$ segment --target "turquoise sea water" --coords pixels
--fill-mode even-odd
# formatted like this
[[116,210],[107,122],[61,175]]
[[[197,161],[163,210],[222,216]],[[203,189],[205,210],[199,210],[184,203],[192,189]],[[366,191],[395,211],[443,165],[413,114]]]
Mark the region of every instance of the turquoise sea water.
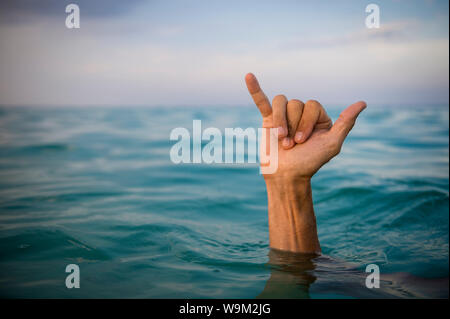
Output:
[[[168,156],[173,143],[169,139],[170,131],[177,126],[192,129],[192,119],[201,119],[203,127],[258,127],[261,118],[254,107],[210,108],[44,108],[0,107],[0,297],[63,298],[93,297],[136,298],[246,298],[263,297],[318,298],[419,297],[448,296],[449,216],[449,105],[438,107],[377,107],[369,105],[347,140],[340,155],[321,169],[313,179],[313,192],[319,235],[324,255],[320,257],[293,255],[269,250],[265,186],[256,164],[239,165],[173,164]],[[365,266],[373,263],[379,265],[382,280],[380,289],[365,288]],[[65,267],[72,263],[79,264],[81,273],[81,289],[67,289]],[[339,108],[330,108],[330,115],[336,120]]]

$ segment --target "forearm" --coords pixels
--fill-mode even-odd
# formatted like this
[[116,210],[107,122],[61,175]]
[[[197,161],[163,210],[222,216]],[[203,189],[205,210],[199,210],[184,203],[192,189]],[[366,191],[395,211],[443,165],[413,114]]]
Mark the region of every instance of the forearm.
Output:
[[271,176],[266,178],[266,183],[268,198],[268,206],[269,228],[270,246],[275,249],[306,253],[318,253],[321,251],[318,239],[316,221],[313,206],[310,179],[302,178],[279,177]]

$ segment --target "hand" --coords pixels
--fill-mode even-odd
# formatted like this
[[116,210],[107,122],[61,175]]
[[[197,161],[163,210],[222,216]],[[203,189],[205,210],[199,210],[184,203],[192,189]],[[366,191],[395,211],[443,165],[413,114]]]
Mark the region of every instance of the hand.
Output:
[[263,116],[263,128],[278,128],[279,145],[278,156],[278,169],[275,174],[265,175],[265,177],[272,177],[283,176],[297,178],[310,178],[326,163],[340,152],[343,142],[355,123],[357,117],[362,110],[366,108],[366,102],[356,102],[343,111],[334,125],[319,101],[309,100],[305,104],[299,100],[288,100],[282,95],[277,95],[272,102],[272,107],[266,96],[261,89],[255,76],[249,72],[245,78],[248,89],[255,103]]
[[264,175],[268,197],[268,211],[270,246],[275,249],[306,253],[320,253],[321,249],[318,239],[316,221],[313,205],[310,179],[318,170],[323,165],[339,153],[343,142],[355,123],[357,116],[366,106],[365,102],[357,102],[343,111],[334,125],[322,106],[319,102],[311,100],[304,104],[299,100],[288,100],[282,95],[276,96],[273,100],[272,107],[266,96],[262,91],[255,76],[249,72],[245,78],[248,89],[263,117],[263,128],[278,128],[278,138],[283,142],[278,144],[278,168],[275,173]]

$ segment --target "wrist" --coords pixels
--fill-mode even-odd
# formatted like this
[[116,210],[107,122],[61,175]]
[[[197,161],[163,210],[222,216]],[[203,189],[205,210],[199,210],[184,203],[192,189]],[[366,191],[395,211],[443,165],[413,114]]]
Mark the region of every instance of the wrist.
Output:
[[264,176],[266,187],[269,192],[269,189],[274,196],[278,193],[283,193],[287,195],[294,195],[296,196],[306,191],[310,188],[311,181],[310,177],[299,176],[283,175],[271,174],[273,175],[266,175]]
[[320,252],[320,247],[317,236],[316,220],[313,208],[310,178],[300,177],[274,175],[272,176],[265,176],[268,198],[269,226],[270,244],[272,248],[297,252],[314,253]]

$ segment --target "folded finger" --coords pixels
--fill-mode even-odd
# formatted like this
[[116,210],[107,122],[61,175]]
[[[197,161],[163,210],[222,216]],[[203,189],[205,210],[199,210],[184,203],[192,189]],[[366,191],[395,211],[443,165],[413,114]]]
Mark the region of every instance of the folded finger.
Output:
[[298,143],[302,143],[306,141],[311,135],[314,129],[327,129],[331,128],[332,122],[322,105],[318,101],[312,100],[308,100],[305,104],[299,126],[295,135],[295,141]]
[[295,144],[294,137],[301,118],[304,106],[303,102],[299,100],[295,99],[288,101],[286,114],[288,125],[288,130],[289,144],[286,145],[285,149],[291,148],[296,145]]
[[285,96],[283,95],[278,95],[276,96],[275,96],[272,102],[272,109],[273,123],[275,128],[277,128],[278,134],[278,138],[280,139],[285,138],[288,134],[288,130],[286,116],[287,100]]

